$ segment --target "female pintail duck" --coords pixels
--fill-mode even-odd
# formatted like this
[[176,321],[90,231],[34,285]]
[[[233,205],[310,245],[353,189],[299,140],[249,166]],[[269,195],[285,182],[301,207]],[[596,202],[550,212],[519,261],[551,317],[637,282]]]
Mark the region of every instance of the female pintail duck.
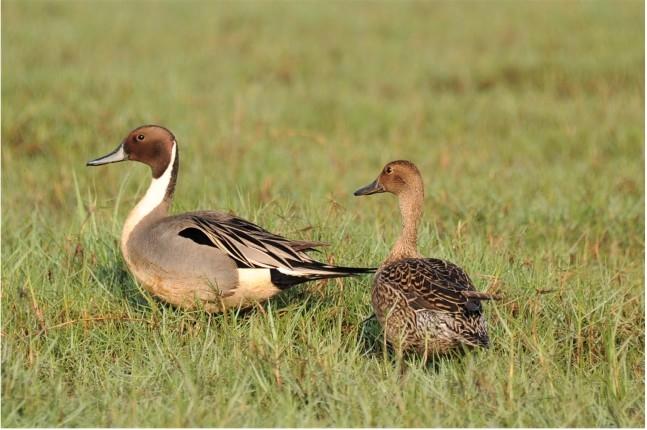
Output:
[[402,233],[386,259],[377,270],[372,291],[372,305],[379,322],[384,329],[386,339],[396,348],[402,350],[414,350],[427,354],[444,353],[462,346],[476,346],[487,347],[489,342],[485,320],[483,316],[480,301],[495,298],[488,294],[477,292],[468,275],[459,267],[449,262],[438,259],[425,258],[417,251],[417,230],[422,211],[424,196],[423,182],[419,171],[413,163],[399,160],[388,163],[374,182],[353,193],[357,196],[386,192],[394,193],[398,198],[403,224]]
[[172,215],[167,214],[171,204],[179,168],[178,144],[173,134],[164,127],[149,125],[134,129],[112,153],[87,163],[89,167],[128,160],[139,161],[151,167],[152,181],[146,193],[126,219],[121,236],[121,250],[128,267],[135,277],[149,292],[169,303],[187,309],[198,307],[210,312],[217,312],[232,307],[248,307],[273,296],[282,290],[307,281],[369,273],[375,269],[342,267],[325,264],[311,258],[304,252],[313,250],[322,243],[287,239],[271,233],[252,223],[225,213],[209,211],[201,211]]

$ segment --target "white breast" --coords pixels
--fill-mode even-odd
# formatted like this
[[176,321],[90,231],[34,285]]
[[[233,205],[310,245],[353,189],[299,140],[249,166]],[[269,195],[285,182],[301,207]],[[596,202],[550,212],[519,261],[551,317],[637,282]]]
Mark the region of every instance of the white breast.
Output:
[[173,166],[175,161],[177,143],[174,141],[169,164],[163,174],[158,178],[153,178],[149,187],[145,195],[133,209],[129,214],[124,224],[121,237],[121,246],[124,256],[128,262],[126,244],[133,230],[141,220],[162,203],[165,197],[172,175]]

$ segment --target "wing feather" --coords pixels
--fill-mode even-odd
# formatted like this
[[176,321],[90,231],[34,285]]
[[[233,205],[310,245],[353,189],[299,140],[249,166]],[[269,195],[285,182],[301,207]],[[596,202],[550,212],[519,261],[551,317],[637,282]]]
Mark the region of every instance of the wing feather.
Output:
[[477,292],[469,276],[459,267],[452,263],[438,259],[405,259],[391,264],[380,271],[378,282],[386,282],[402,291],[410,305],[416,310],[433,310],[456,313],[469,312],[481,312],[481,300],[489,299],[494,297],[485,293]]
[[294,241],[272,233],[250,222],[234,216],[218,212],[201,211],[183,214],[173,217],[178,230],[179,235],[194,240],[199,236],[198,243],[216,247],[229,255],[240,268],[276,268],[285,270],[294,276],[308,277],[312,279],[372,272],[375,269],[366,269],[342,267],[325,264],[311,258],[306,252],[322,245],[320,242]]

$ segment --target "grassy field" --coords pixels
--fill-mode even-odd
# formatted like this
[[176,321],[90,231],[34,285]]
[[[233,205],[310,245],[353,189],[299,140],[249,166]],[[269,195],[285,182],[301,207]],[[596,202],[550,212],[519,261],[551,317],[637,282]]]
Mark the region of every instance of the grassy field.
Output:
[[[644,5],[640,2],[307,2],[74,2],[2,1],[2,426],[644,426]],[[427,195],[420,242],[423,253],[463,265],[481,290],[496,291],[506,298],[487,307],[492,349],[427,365],[414,357],[400,360],[382,347],[379,326],[361,323],[370,313],[370,277],[302,285],[249,312],[213,315],[169,309],[141,291],[127,271],[117,246],[122,222],[149,182],[148,168],[129,163],[89,169],[84,162],[112,150],[131,128],[146,123],[160,123],[172,129],[178,138],[182,160],[174,210],[226,209],[289,237],[330,242],[321,258],[348,265],[376,265],[385,257],[399,230],[399,217],[393,196],[353,197],[352,191],[374,179],[385,162],[402,157],[416,162],[423,172]]]

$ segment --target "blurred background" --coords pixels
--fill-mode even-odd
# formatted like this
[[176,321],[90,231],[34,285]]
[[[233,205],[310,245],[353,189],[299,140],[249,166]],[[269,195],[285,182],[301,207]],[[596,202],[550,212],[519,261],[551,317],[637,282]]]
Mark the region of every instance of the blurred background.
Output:
[[[422,166],[430,189],[457,193],[467,183],[475,195],[489,194],[493,181],[547,191],[545,198],[585,198],[584,185],[575,175],[592,176],[615,172],[609,179],[630,190],[641,188],[643,100],[643,10],[641,2],[335,2],[323,3],[277,2],[66,2],[8,1],[3,3],[3,166],[4,202],[31,212],[34,203],[64,207],[70,203],[73,172],[87,185],[96,179],[99,172],[85,168],[83,162],[114,148],[130,129],[145,123],[159,123],[175,131],[183,153],[179,195],[187,196],[186,181],[198,181],[208,189],[198,194],[217,196],[237,185],[248,192],[260,191],[264,182],[268,194],[295,197],[331,195],[347,201],[355,185],[366,182],[390,159],[410,158]],[[98,191],[104,198],[128,168],[112,166],[101,171]],[[569,179],[576,182],[569,196],[558,196]],[[27,196],[9,191],[26,187],[32,191]],[[560,170],[554,175],[542,170],[547,165]]]
[[[644,4],[639,1],[387,1],[315,2],[277,1],[8,1],[2,1],[2,163],[3,369],[3,420],[14,425],[279,425],[424,425],[639,426],[644,424]],[[372,265],[382,260],[396,236],[399,223],[395,201],[387,196],[355,199],[351,192],[374,179],[386,161],[412,159],[423,172],[427,197],[420,245],[426,255],[451,258],[472,273],[479,287],[517,297],[490,314],[496,352],[472,370],[447,377],[446,387],[426,373],[410,385],[392,380],[415,406],[389,416],[388,399],[376,400],[369,394],[334,397],[353,407],[325,411],[331,422],[312,412],[316,401],[298,413],[271,418],[261,410],[230,410],[230,420],[191,421],[185,408],[146,416],[146,404],[121,415],[126,406],[112,400],[124,394],[102,374],[98,389],[89,369],[104,369],[102,344],[87,343],[84,366],[70,338],[55,338],[77,329],[67,325],[34,345],[31,335],[75,316],[135,308],[116,293],[127,280],[116,243],[125,215],[145,189],[150,173],[141,165],[122,164],[87,169],[84,162],[112,151],[132,128],[149,123],[164,125],[176,134],[182,158],[174,210],[226,209],[286,236],[330,241],[327,257],[347,264]],[[340,318],[355,326],[369,313],[368,281],[350,285]],[[473,401],[458,388],[472,376],[484,393]],[[64,405],[47,403],[54,386],[67,388]],[[357,371],[354,362],[339,384],[359,375],[374,375],[373,369]],[[39,353],[54,373],[26,366]],[[509,385],[533,400],[518,407]],[[97,267],[105,268],[105,292],[92,275]],[[447,410],[444,400],[476,412],[472,415]],[[168,394],[156,379],[149,392]],[[303,288],[328,300],[336,294]],[[513,378],[507,358],[520,365]],[[348,410],[369,411],[358,417],[344,415]],[[559,295],[538,295],[542,289],[559,290]],[[62,355],[74,364],[58,369]],[[436,385],[440,393],[414,391]],[[230,338],[247,342],[245,331]],[[144,360],[129,348],[121,353]],[[353,403],[373,401],[366,409]]]

